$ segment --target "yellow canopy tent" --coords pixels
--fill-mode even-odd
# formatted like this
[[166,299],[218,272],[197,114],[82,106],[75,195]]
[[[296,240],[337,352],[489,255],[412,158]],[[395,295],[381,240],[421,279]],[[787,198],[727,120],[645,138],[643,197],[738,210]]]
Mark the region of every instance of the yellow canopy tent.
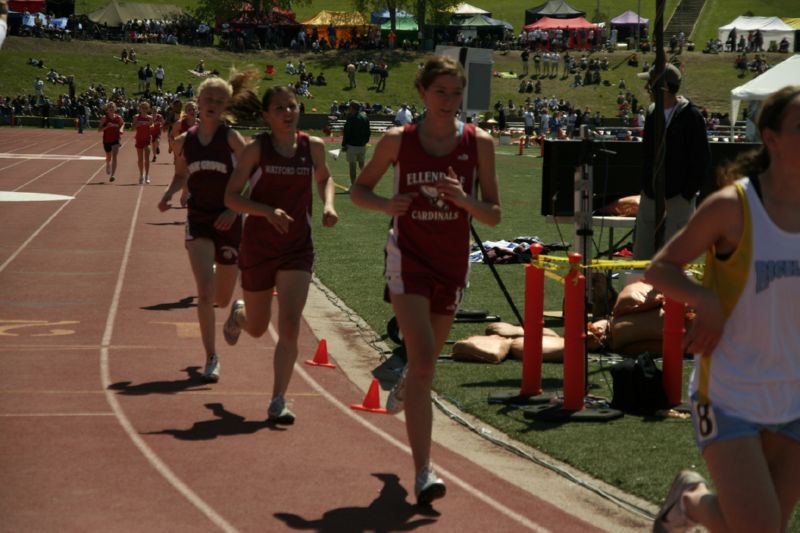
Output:
[[317,30],[317,34],[320,39],[326,39],[330,44],[330,37],[328,34],[328,28],[332,25],[335,30],[337,46],[343,40],[350,40],[353,28],[360,33],[366,32],[370,24],[360,12],[351,12],[322,10],[318,14],[302,23],[307,34],[310,36],[315,28]]

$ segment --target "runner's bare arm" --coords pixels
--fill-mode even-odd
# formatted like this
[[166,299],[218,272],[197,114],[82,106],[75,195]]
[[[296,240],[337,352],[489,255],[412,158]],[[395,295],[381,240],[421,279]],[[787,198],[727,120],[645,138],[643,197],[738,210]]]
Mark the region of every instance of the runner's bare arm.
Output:
[[334,207],[335,189],[335,185],[326,162],[325,146],[323,141],[317,137],[310,137],[310,149],[314,171],[318,192],[324,204],[322,221],[324,227],[333,227],[338,221],[338,215]]
[[394,164],[399,154],[403,128],[390,128],[377,143],[372,156],[351,188],[351,200],[359,207],[382,212],[390,216],[402,215],[407,211],[413,197],[408,194],[396,195],[390,199],[375,194],[373,190],[390,166]]

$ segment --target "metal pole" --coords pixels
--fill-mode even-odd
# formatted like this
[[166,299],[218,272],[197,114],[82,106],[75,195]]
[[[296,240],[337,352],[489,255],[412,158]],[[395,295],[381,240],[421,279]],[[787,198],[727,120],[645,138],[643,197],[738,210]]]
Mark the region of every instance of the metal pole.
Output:
[[656,0],[656,17],[654,30],[655,34],[656,57],[654,61],[654,79],[658,81],[652,89],[655,97],[654,124],[654,137],[653,141],[655,149],[653,165],[653,178],[655,198],[655,210],[656,228],[654,237],[655,251],[659,250],[664,241],[665,219],[665,179],[666,145],[664,106],[664,89],[663,74],[666,64],[663,33],[665,0]]
[[639,52],[640,40],[641,18],[641,0],[638,0],[637,5],[637,17],[636,36],[635,51]]

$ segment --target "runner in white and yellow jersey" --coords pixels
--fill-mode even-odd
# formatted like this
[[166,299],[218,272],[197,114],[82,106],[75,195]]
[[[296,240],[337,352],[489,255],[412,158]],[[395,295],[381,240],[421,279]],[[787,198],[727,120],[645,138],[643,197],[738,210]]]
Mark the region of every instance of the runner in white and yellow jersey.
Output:
[[[696,310],[696,318],[684,341],[687,351],[697,354],[690,388],[695,436],[717,491],[711,493],[703,477],[688,469],[678,475],[654,524],[654,531],[684,531],[699,523],[712,531],[785,531],[790,516],[800,497],[800,296],[800,86],[789,86],[773,94],[763,105],[758,124],[763,144],[759,151],[741,157],[726,169],[727,186],[708,197],[686,226],[656,256],[644,277],[673,300],[683,301]],[[702,287],[687,279],[681,268],[706,250],[706,273]]]

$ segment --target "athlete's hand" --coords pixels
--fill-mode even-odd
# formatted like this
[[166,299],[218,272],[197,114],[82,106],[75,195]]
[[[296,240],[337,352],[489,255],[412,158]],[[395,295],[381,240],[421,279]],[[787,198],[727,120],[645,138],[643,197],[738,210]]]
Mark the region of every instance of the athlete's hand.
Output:
[[290,215],[283,210],[279,208],[269,211],[268,209],[266,218],[277,230],[280,234],[284,234],[288,233],[289,226],[294,220]]
[[324,227],[332,227],[336,225],[338,221],[338,215],[335,209],[331,207],[330,209],[326,207],[323,212],[322,221]]
[[448,167],[448,175],[440,180],[436,183],[436,188],[439,194],[439,197],[459,207],[463,201],[467,196],[462,187],[457,175],[452,167]]
[[711,354],[721,337],[725,321],[721,304],[719,299],[714,293],[707,289],[702,289],[703,295],[695,307],[695,318],[692,322],[684,338],[684,350],[688,353],[696,353]]
[[171,197],[167,197],[166,195],[162,197],[162,198],[158,204],[158,208],[161,212],[165,212],[171,208],[171,204],[170,203]]
[[413,200],[417,195],[417,193],[404,193],[396,195],[390,199],[384,210],[385,213],[390,216],[401,216],[406,214]]
[[226,231],[232,227],[238,215],[236,212],[229,209],[227,209],[221,213],[215,221],[214,224],[215,229],[222,231]]

